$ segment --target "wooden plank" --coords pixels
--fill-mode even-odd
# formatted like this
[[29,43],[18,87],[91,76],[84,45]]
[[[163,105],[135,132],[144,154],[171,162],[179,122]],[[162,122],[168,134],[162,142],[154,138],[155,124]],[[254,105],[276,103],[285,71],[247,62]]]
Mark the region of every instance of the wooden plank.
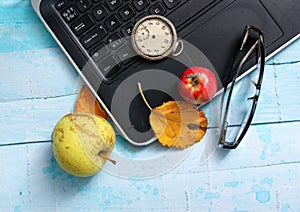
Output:
[[[199,159],[206,144],[215,141],[214,133],[209,131],[203,141],[192,147],[187,157],[180,157],[181,162],[170,171],[161,176],[148,179],[121,178],[108,174],[109,166],[92,178],[82,179],[68,175],[55,163],[51,149],[50,136],[55,123],[65,114],[72,111],[74,102],[77,97],[78,90],[76,86],[77,74],[60,51],[54,41],[35,15],[28,0],[0,0],[0,7],[0,58],[1,66],[0,95],[0,157],[2,162],[0,168],[1,174],[0,211],[117,211],[121,210],[130,211],[294,211],[300,211],[300,188],[298,183],[300,179],[299,143],[299,85],[299,55],[300,39],[268,61],[262,93],[253,125],[237,150],[226,151],[220,148],[206,164],[200,164]],[[145,148],[138,148],[132,146],[119,137],[114,153],[136,161],[163,156],[161,165],[171,162],[168,154],[164,155],[165,149],[155,144]],[[147,171],[148,167],[139,166],[134,168],[128,172]],[[210,117],[214,111],[207,107],[206,112]],[[279,124],[260,124],[266,122],[284,122]],[[7,145],[7,144],[22,143],[19,145]],[[30,144],[22,142],[36,142]]]
[[[234,150],[227,150],[220,147],[215,152],[210,151],[208,155],[213,155],[205,161],[203,159],[204,150],[206,151],[207,145],[211,146],[213,143],[216,148],[219,136],[216,131],[209,130],[202,141],[198,143],[186,150],[177,151],[163,148],[158,144],[153,144],[147,147],[139,148],[130,145],[119,137],[114,151],[112,157],[119,161],[119,167],[125,167],[121,169],[111,164],[107,164],[106,169],[109,173],[113,173],[117,176],[125,176],[138,179],[153,176],[158,174],[163,174],[165,170],[161,167],[171,170],[179,164],[181,165],[173,171],[178,174],[194,173],[218,172],[218,171],[242,169],[268,166],[273,165],[296,163],[300,162],[298,155],[300,146],[299,137],[296,133],[300,126],[300,122],[289,123],[256,125],[251,126],[248,132],[240,145]],[[146,168],[151,167],[151,169]]]
[[[185,161],[181,164],[179,173],[184,173],[186,169],[193,169],[194,172],[202,172],[213,171],[232,170],[246,168],[252,168],[266,166],[299,162],[300,160],[297,155],[299,154],[300,142],[299,136],[297,133],[300,128],[300,122],[291,122],[291,123],[252,125],[240,145],[234,150],[227,150],[219,147],[209,160],[205,163],[201,164],[199,162],[202,151],[207,142],[217,142],[215,138],[215,133],[208,134],[202,142],[194,146],[189,156],[189,160]],[[195,163],[190,164],[191,161],[195,161]]]
[[[254,119],[254,123],[260,123],[263,118],[266,122],[271,121],[272,123],[274,114],[278,115],[279,121],[292,120],[299,120],[300,92],[300,75],[299,71],[300,67],[300,63],[294,63],[286,65],[267,66],[265,71],[264,80],[262,87],[261,94],[258,104],[257,112]],[[268,80],[271,78],[273,80]],[[275,112],[277,109],[277,113]]]
[[49,98],[77,94],[82,86],[82,81],[73,67],[61,51],[57,48],[50,48],[52,49],[47,49],[26,51],[0,54],[1,67],[0,96],[0,102],[5,102],[29,99]]
[[30,1],[16,0],[2,0],[0,3],[0,7],[6,7],[8,6],[13,7],[11,6],[18,7],[30,7]]
[[[20,52],[16,53],[6,53],[0,55],[2,77],[0,83],[0,114],[1,144],[17,142],[21,141],[25,142],[39,140],[48,140],[53,126],[60,117],[70,112],[79,91],[82,85],[82,81],[76,72],[59,49],[55,48]],[[257,110],[253,123],[278,122],[300,120],[300,113],[299,109],[300,103],[300,72],[298,71],[300,67],[300,62],[286,65],[267,65],[262,90]],[[219,110],[218,101],[215,106],[209,105],[204,109],[209,119]],[[211,126],[216,126],[218,121],[210,121]],[[25,126],[36,126],[33,131]],[[32,111],[27,114],[23,111]],[[17,57],[18,63],[14,62]],[[45,113],[47,118],[43,119]],[[31,58],[38,58],[36,61]],[[245,78],[242,82],[248,79]]]
[[268,64],[277,65],[281,65],[293,63],[296,63],[300,61],[299,54],[300,39],[297,39],[284,49],[282,50],[284,51],[280,52],[273,57],[268,63]]
[[29,0],[26,1],[14,0],[11,1],[5,0],[0,2],[0,15],[1,13],[0,22],[0,52],[14,52],[28,50],[47,48],[58,47],[54,40],[38,18],[34,12]]
[[[53,92],[49,92],[54,90],[58,92],[58,95],[68,95],[73,88],[78,76],[75,70],[58,47],[53,49],[49,49],[44,49],[0,54],[1,68],[1,72],[3,77],[1,81],[1,101],[5,100],[10,101],[13,95],[15,100],[20,99],[25,96],[28,98],[40,96],[40,92],[45,91],[47,88],[48,93],[44,92],[42,96],[53,97]],[[286,86],[289,90],[290,83],[293,87],[290,92],[299,92],[298,85],[299,87],[299,63],[294,63],[283,65],[273,65],[273,63],[269,61],[269,65],[266,66],[263,88],[263,96],[266,96],[268,102],[270,102],[268,95],[276,96],[278,91],[277,84],[281,86]],[[300,44],[300,38],[299,41],[295,42],[292,46],[287,48],[284,52],[280,53],[274,57],[271,61],[276,61],[276,58],[284,57],[298,57],[298,52],[293,48],[299,48]],[[29,86],[35,89],[31,91],[26,90]],[[61,88],[65,83],[68,88],[64,89]],[[27,83],[25,89],[21,81]],[[271,102],[273,106],[277,106],[277,102]],[[16,59],[18,59],[18,63],[16,63]],[[35,77],[35,81],[31,82]],[[277,83],[281,81],[281,85]],[[6,90],[8,94],[4,93]],[[19,92],[25,92],[20,94]]]
[[[183,211],[208,211],[212,210],[221,211],[255,211],[260,209],[264,211],[285,210],[298,211],[300,207],[300,188],[298,183],[300,179],[299,144],[297,136],[282,140],[282,134],[291,132],[280,132],[279,128],[295,130],[299,129],[300,123],[292,124],[279,124],[263,126],[254,126],[241,148],[220,157],[213,157],[209,163],[208,169],[201,170],[193,152],[181,165],[170,172],[159,177],[141,180],[127,179],[114,176],[102,171],[92,178],[79,178],[68,175],[54,162],[50,143],[37,143],[28,145],[6,146],[0,147],[0,155],[5,164],[1,166],[1,172],[0,179],[2,192],[0,194],[0,211],[14,210],[31,211],[69,211],[73,210],[84,211],[112,211],[116,210],[135,211],[149,210],[170,211],[178,210]],[[259,156],[264,150],[266,155],[265,161],[261,161]],[[245,147],[253,147],[254,141],[260,144],[258,148],[249,149]],[[280,152],[276,151],[279,140]],[[273,135],[271,139],[267,138],[269,133]],[[266,144],[267,149],[263,149]]]
[[64,96],[59,98],[50,98],[33,99],[18,101],[4,102],[0,102],[0,144],[4,144],[24,142],[37,141],[41,141],[50,140],[52,131],[55,125],[59,119],[68,113],[73,111],[74,103],[77,98],[77,95],[72,95],[68,96]]

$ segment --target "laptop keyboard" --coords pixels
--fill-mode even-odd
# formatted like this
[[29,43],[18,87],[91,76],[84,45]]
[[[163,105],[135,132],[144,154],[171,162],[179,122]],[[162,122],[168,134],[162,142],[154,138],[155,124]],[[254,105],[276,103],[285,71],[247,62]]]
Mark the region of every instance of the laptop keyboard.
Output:
[[153,14],[165,16],[167,17],[178,8],[183,6],[189,0],[163,0],[159,1],[155,0],[58,0],[53,4],[53,8],[76,38],[79,43],[99,69],[106,78],[110,78],[137,59],[134,54],[130,44],[123,38],[130,36],[133,28],[136,21],[145,16]]

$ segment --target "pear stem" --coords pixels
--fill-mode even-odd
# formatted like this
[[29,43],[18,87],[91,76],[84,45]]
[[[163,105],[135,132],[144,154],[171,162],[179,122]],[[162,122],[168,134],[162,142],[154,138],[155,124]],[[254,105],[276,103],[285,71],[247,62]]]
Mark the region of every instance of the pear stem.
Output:
[[151,112],[153,110],[147,101],[144,95],[141,84],[140,82],[137,83],[139,90],[139,91],[141,95],[144,102]]
[[97,154],[104,159],[109,161],[115,165],[116,165],[116,161],[108,157],[105,153],[106,152],[101,151]]

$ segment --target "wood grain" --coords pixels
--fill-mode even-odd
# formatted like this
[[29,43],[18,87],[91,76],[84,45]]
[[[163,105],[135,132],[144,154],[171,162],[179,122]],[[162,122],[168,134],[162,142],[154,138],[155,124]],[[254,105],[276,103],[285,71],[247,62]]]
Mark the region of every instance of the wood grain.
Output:
[[[72,111],[80,89],[83,83],[76,72],[35,14],[28,0],[0,0],[0,7],[0,129],[0,187],[0,211],[162,211],[300,211],[300,205],[300,160],[299,156],[300,142],[300,56],[300,38],[267,62],[261,96],[253,122],[245,138],[236,150],[226,151],[220,147],[206,164],[200,164],[200,156],[206,144],[213,141],[215,131],[210,129],[203,141],[193,146],[185,157],[180,158],[180,164],[174,164],[168,172],[155,177],[144,179],[136,179],[132,177],[119,177],[108,173],[108,164],[96,176],[89,178],[78,178],[67,174],[58,166],[53,157],[51,145],[51,132],[57,121],[64,115]],[[135,147],[127,143],[122,137],[118,136],[114,152],[133,161],[139,161],[159,157],[164,158],[169,152],[157,144],[144,148]],[[204,109],[210,119],[214,116],[213,106],[207,105]],[[141,171],[147,171],[151,168],[140,166]]]
[[[1,169],[0,181],[2,186],[0,209],[4,211],[18,209],[22,211],[36,211],[40,210],[47,211],[69,211],[73,210],[86,211],[110,211],[119,210],[138,211],[142,210],[177,211],[195,210],[208,211],[213,210],[220,211],[249,210],[280,211],[288,208],[293,211],[299,209],[299,196],[300,188],[297,183],[300,179],[300,169],[297,151],[299,144],[297,136],[293,136],[287,139],[279,139],[286,133],[290,133],[299,128],[299,123],[284,124],[284,127],[279,124],[253,127],[239,150],[225,154],[221,157],[213,157],[206,166],[198,166],[197,161],[197,151],[193,151],[187,160],[168,173],[158,177],[145,180],[133,180],[116,177],[103,171],[91,178],[79,178],[66,174],[56,163],[52,154],[51,143],[40,143],[12,146],[5,146],[0,148],[1,157],[10,158]],[[290,129],[290,131],[284,132],[278,129]],[[259,146],[259,151],[255,151],[255,146]],[[265,135],[265,131],[269,131],[269,135]],[[252,141],[256,141],[258,145],[255,145]],[[248,164],[244,158],[248,158]]]

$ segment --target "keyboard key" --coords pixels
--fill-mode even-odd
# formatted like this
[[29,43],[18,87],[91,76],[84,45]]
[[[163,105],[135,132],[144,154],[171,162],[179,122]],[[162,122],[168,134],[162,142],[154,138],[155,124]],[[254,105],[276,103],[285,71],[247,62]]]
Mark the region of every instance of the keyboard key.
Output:
[[79,16],[79,14],[73,6],[71,6],[69,7],[62,12],[61,14],[64,20],[68,23],[69,23],[74,20]]
[[118,7],[122,5],[122,0],[106,0],[106,4],[108,5],[109,9],[113,11],[117,9]]
[[109,37],[107,41],[109,45],[110,45],[112,49],[115,49],[122,45],[124,42],[124,41],[119,34],[120,33],[117,33],[113,34],[113,35]]
[[122,8],[119,12],[120,15],[123,20],[126,21],[133,17],[135,13],[131,6],[130,5],[126,5],[126,6]]
[[68,2],[68,0],[58,0],[55,5],[56,9],[59,10],[60,10],[67,6]]
[[108,13],[106,9],[103,5],[99,5],[93,9],[92,12],[93,15],[98,21],[106,17],[107,17]]
[[101,44],[94,48],[90,53],[90,54],[93,59],[93,60],[97,62],[101,60],[107,55],[110,53],[110,48],[109,50],[108,46],[103,43],[101,43]]
[[121,29],[122,34],[126,37],[131,36],[131,33],[134,26],[133,23],[130,23],[128,24],[124,27]]
[[163,0],[163,1],[168,9],[171,9],[180,3],[180,0]]
[[107,20],[106,18],[105,24],[108,28],[110,31],[114,31],[116,29],[121,25],[121,21],[119,19],[116,15],[112,15],[114,16],[110,16]]
[[107,32],[103,26],[104,25],[99,25],[90,31],[80,39],[80,40],[82,44],[85,48],[89,48],[96,44],[98,42],[102,39],[107,35]]
[[136,17],[135,20],[136,21],[137,21],[148,15],[147,13],[143,12],[143,13]]
[[127,46],[122,47],[118,52],[117,50],[117,55],[120,61],[122,61],[123,64],[128,64],[134,57],[135,56],[129,47],[130,46],[125,45]]
[[98,66],[100,70],[106,77],[110,77],[110,76],[121,68],[121,66],[113,56],[109,56],[109,57],[98,64]]
[[166,10],[162,4],[158,3],[156,4],[151,7],[150,7],[149,11],[151,14],[158,15],[164,15],[166,12]]
[[92,5],[92,4],[90,0],[78,0],[76,3],[76,5],[80,12],[84,12],[89,9]]
[[136,9],[140,11],[144,9],[149,5],[149,1],[147,0],[133,0],[133,5],[134,5]]
[[73,32],[77,35],[79,35],[91,28],[94,24],[94,22],[90,16],[88,15],[86,15],[84,16],[78,20],[73,24],[72,24],[71,28]]

